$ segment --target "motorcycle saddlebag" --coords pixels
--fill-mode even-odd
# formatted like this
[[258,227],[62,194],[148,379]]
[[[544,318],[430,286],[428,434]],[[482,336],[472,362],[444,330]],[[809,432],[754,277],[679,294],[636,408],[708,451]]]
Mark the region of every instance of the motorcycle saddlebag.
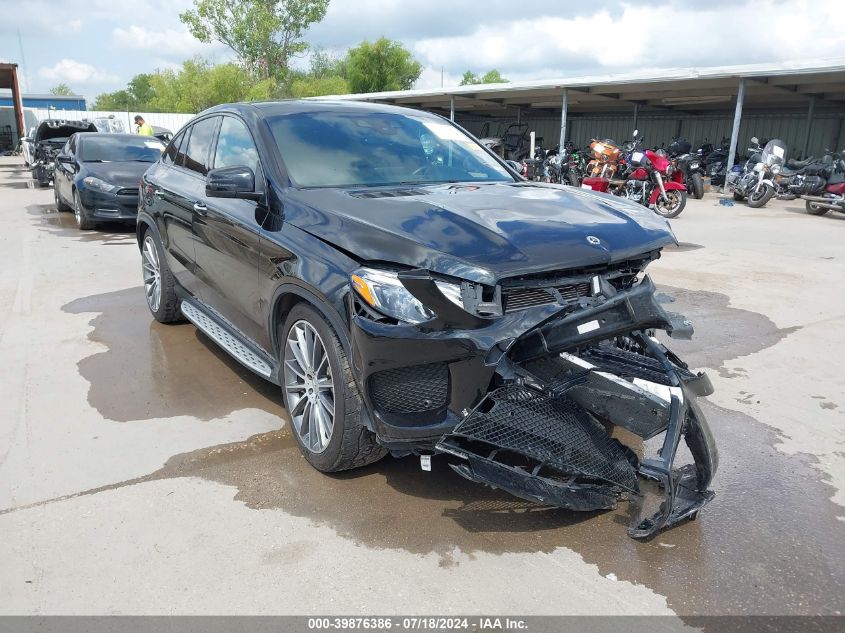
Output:
[[789,190],[799,195],[808,195],[822,190],[825,184],[825,180],[823,177],[815,175],[809,175],[805,176],[794,177],[790,183]]

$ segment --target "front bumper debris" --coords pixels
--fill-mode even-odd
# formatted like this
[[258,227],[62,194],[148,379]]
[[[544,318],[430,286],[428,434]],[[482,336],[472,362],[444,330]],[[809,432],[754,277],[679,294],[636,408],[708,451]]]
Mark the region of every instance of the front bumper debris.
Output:
[[[524,499],[574,510],[606,510],[625,497],[642,511],[646,495],[639,485],[637,476],[658,481],[663,500],[653,514],[635,517],[628,530],[629,535],[642,540],[697,514],[715,495],[708,488],[719,462],[712,435],[695,399],[713,392],[707,375],[691,373],[684,363],[651,336],[654,327],[687,337],[693,333],[688,321],[664,312],[654,299],[654,287],[648,281],[597,306],[546,322],[513,343],[509,351],[515,381],[490,393],[437,445],[437,449],[461,459],[451,468],[469,480],[499,488]],[[604,425],[622,427],[646,440],[664,434],[662,445],[656,457],[639,460],[635,453],[610,436]],[[676,466],[675,460],[681,437],[685,440],[694,463]],[[583,327],[584,323],[598,323],[598,327]]]
[[[712,393],[712,385],[704,373],[694,373],[653,335],[661,329],[674,338],[689,339],[694,329],[685,317],[665,311],[655,299],[655,287],[648,277],[621,291],[599,276],[591,281],[592,293],[565,304],[508,312],[495,319],[465,318],[438,296],[425,274],[405,275],[414,295],[439,314],[432,322],[418,326],[377,322],[358,316],[351,321],[353,363],[364,394],[371,426],[382,444],[399,454],[437,450],[457,458],[451,468],[467,479],[507,491],[523,499],[577,511],[608,510],[623,499],[640,508],[627,533],[636,539],[646,538],[685,519],[692,518],[714,497],[709,487],[718,465],[718,455],[712,435],[695,399]],[[664,436],[657,456],[642,458],[612,435],[617,426],[645,440]],[[683,437],[693,463],[676,465],[676,455]],[[661,502],[653,513],[647,509],[656,494]],[[657,486],[643,484],[642,479],[656,480]]]

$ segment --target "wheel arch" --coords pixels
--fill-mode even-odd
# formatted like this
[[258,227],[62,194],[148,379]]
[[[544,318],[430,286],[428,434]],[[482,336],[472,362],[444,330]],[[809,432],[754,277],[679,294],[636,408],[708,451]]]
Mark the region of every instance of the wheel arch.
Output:
[[351,342],[348,327],[340,313],[316,292],[308,287],[294,283],[285,283],[277,287],[271,300],[270,321],[270,333],[272,346],[274,351],[280,349],[280,329],[287,315],[294,306],[300,303],[305,302],[320,313],[333,328],[347,354],[351,354]]

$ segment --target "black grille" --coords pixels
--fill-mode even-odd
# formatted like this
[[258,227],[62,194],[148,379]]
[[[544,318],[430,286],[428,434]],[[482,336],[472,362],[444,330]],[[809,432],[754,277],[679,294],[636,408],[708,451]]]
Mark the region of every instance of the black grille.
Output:
[[439,410],[447,404],[449,382],[448,367],[446,363],[433,363],[424,365],[392,369],[376,373],[370,379],[370,393],[377,409],[390,413],[420,413]]
[[557,398],[526,388],[513,385],[498,389],[487,396],[478,408],[454,429],[453,434],[519,453],[554,468],[566,475],[580,476],[607,481],[631,491],[638,490],[636,473],[623,447],[614,439],[580,407],[568,398]]
[[588,282],[550,287],[514,288],[507,288],[503,289],[504,312],[511,312],[537,306],[551,304],[559,302],[554,290],[559,293],[562,301],[572,301],[582,297],[590,296],[590,286]]
[[120,189],[116,192],[116,195],[123,196],[139,196],[139,188],[124,188]]

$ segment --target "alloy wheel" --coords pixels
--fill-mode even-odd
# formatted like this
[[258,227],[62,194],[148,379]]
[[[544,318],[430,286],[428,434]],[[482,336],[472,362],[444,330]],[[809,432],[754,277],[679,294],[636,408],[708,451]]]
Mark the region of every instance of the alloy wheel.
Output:
[[82,228],[81,227],[83,223],[82,208],[81,201],[78,192],[74,192],[74,214],[78,227]]
[[300,320],[295,322],[289,331],[285,342],[284,359],[285,388],[289,410],[295,431],[298,435],[303,446],[313,453],[321,453],[326,449],[332,436],[335,413],[334,397],[335,391],[329,358],[324,344],[318,332],[308,321]]
[[144,239],[142,251],[142,264],[143,276],[146,298],[150,310],[155,313],[159,310],[161,299],[161,280],[159,255],[154,241],[151,235],[148,234]]

